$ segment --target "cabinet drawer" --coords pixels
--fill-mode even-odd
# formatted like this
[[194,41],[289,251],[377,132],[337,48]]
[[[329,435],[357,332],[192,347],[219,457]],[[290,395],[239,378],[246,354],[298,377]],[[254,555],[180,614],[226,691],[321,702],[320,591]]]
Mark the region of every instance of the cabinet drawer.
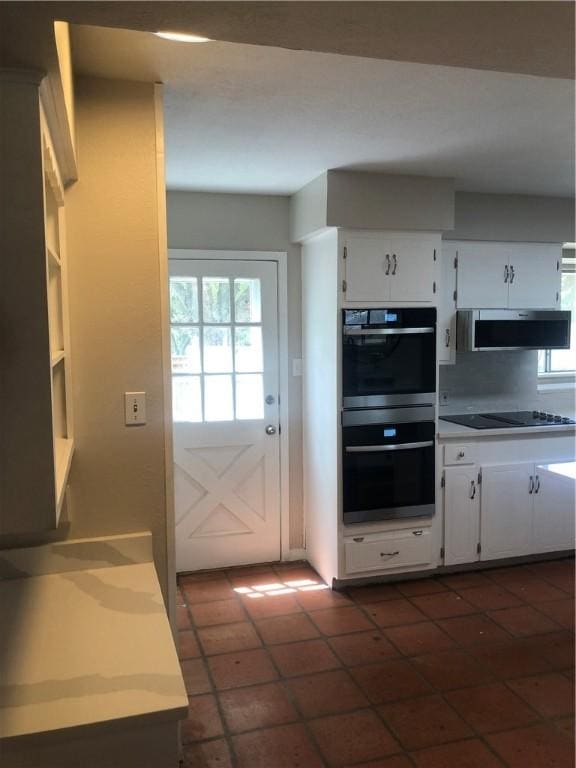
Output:
[[448,466],[451,465],[465,465],[474,464],[476,461],[476,446],[472,445],[446,445],[444,448],[444,464]]
[[373,534],[349,538],[345,539],[345,554],[346,570],[348,574],[370,571],[377,571],[392,568],[403,568],[420,565],[427,565],[431,560],[431,535],[430,528],[416,528],[382,534]]

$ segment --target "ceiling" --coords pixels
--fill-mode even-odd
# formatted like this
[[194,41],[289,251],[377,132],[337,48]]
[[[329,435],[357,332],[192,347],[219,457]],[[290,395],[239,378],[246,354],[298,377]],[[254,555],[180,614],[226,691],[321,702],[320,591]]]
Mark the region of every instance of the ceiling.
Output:
[[29,66],[45,66],[50,55],[45,45],[45,32],[55,19],[81,24],[144,31],[167,29],[197,33],[218,41],[331,53],[380,59],[453,66],[574,79],[575,57],[575,2],[548,0],[516,0],[509,2],[478,0],[442,0],[330,1],[312,2],[297,0],[276,2],[167,0],[142,2],[84,0],[80,2],[0,2],[1,26],[5,32],[0,41],[0,53],[5,66],[21,65],[26,61]]
[[289,195],[329,168],[454,177],[458,189],[471,191],[572,196],[574,180],[574,90],[572,81],[442,66],[415,64],[220,42],[196,45],[169,42],[142,32],[81,26],[72,32],[76,72],[112,78],[159,80],[165,83],[165,119],[168,189]]

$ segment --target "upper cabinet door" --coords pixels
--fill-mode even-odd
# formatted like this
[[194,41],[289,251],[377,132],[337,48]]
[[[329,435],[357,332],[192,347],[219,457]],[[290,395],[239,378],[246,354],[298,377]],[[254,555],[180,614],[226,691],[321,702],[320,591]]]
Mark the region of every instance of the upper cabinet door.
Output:
[[436,297],[436,263],[439,258],[441,242],[439,236],[433,235],[419,235],[415,234],[390,238],[386,243],[386,253],[391,255],[391,300],[401,302],[434,302]]
[[458,309],[485,308],[504,309],[508,307],[509,270],[508,261],[508,251],[501,244],[473,242],[467,243],[458,242],[457,294],[457,305]]
[[440,279],[438,304],[437,327],[438,350],[437,355],[439,363],[455,363],[456,355],[456,259],[457,249],[454,243],[444,241],[442,245],[442,251],[440,259]]
[[562,255],[560,245],[552,244],[511,244],[509,252],[509,307],[513,309],[555,309],[559,307],[559,303],[561,272],[560,268]]
[[345,272],[346,290],[344,296],[345,302],[388,302],[390,298],[390,274],[392,267],[390,252],[386,250],[386,244],[382,237],[377,235],[352,234],[347,236],[345,240],[346,255]]
[[437,286],[436,265],[440,252],[441,240],[439,235],[428,233],[359,233],[346,234],[344,244],[346,249],[345,272],[346,289],[343,297],[346,303],[435,303]]

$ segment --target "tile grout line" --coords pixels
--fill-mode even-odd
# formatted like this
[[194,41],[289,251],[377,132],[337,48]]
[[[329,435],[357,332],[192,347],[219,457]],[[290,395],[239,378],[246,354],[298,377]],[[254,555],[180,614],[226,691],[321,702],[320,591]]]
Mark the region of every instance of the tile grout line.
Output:
[[[488,672],[495,682],[501,684],[514,695],[536,715],[535,720],[527,725],[519,726],[501,731],[495,731],[484,735],[489,736],[526,727],[532,727],[536,724],[543,724],[553,726],[566,717],[565,715],[547,716],[542,715],[527,701],[513,690],[509,683],[511,678],[507,678],[494,674],[488,666],[474,654],[473,649],[480,649],[484,644],[476,646],[464,645],[446,632],[437,622],[452,616],[432,618],[424,614],[423,620],[414,624],[429,623],[433,625],[454,644],[454,648],[440,651],[430,651],[412,656],[404,653],[386,634],[386,630],[394,627],[380,627],[367,612],[365,605],[372,605],[387,602],[392,599],[403,599],[407,601],[415,608],[421,610],[412,598],[422,597],[426,595],[408,595],[401,594],[399,598],[393,597],[366,604],[356,601],[347,589],[345,596],[351,600],[349,606],[343,605],[334,605],[324,608],[313,609],[300,605],[300,611],[296,614],[283,614],[277,617],[261,617],[265,620],[303,614],[315,627],[320,634],[319,638],[310,638],[310,640],[319,639],[336,655],[339,666],[338,670],[343,672],[356,688],[364,692],[351,673],[351,669],[367,667],[384,662],[396,660],[407,661],[411,667],[430,687],[432,693],[427,695],[439,695],[448,708],[471,730],[472,736],[467,738],[478,738],[501,763],[501,758],[496,754],[484,737],[458,713],[445,698],[444,694],[469,688],[481,687],[487,683],[443,691],[437,688],[428,678],[424,677],[412,660],[427,655],[436,655],[456,650],[462,653]],[[293,695],[289,685],[289,680],[295,680],[305,677],[323,674],[327,670],[322,670],[302,676],[298,674],[292,678],[287,678],[282,675],[270,650],[270,646],[294,643],[303,641],[293,640],[278,644],[269,644],[262,639],[256,620],[244,607],[244,602],[240,599],[238,593],[233,593],[246,613],[246,621],[250,624],[261,644],[260,648],[264,650],[278,676],[278,683],[283,689],[300,719],[295,722],[302,724],[320,756],[320,759],[324,762],[322,753],[308,724],[315,719],[364,711],[373,711],[380,721],[398,738],[395,731],[375,707],[379,705],[369,703],[369,707],[359,707],[330,715],[322,715],[306,718],[304,714]],[[391,643],[397,655],[389,659],[385,657],[379,662],[375,661],[367,664],[351,665],[345,664],[331,644],[331,640],[341,637],[352,637],[360,633],[375,631]],[[343,633],[327,634],[316,623],[313,618],[313,613],[324,610],[337,610],[346,607],[353,607],[360,610],[372,627]],[[487,613],[488,609],[481,610],[477,606],[472,614],[459,614],[453,618],[476,616],[482,616],[507,634],[507,639],[487,644],[488,647],[501,646],[513,640],[522,642],[533,637],[545,637],[550,634],[569,633],[568,629],[558,624],[548,616],[538,611],[533,602],[510,591],[503,585],[491,579],[491,584],[485,586],[495,586],[520,600],[522,607],[529,606],[556,625],[554,629],[548,632],[536,633],[525,636],[516,636],[493,620]],[[232,740],[233,736],[227,725],[220,702],[220,693],[215,684],[208,662],[209,658],[230,652],[224,651],[220,654],[206,654],[197,634],[198,628],[193,620],[190,608],[191,604],[186,597],[186,591],[182,589],[188,617],[191,630],[199,648],[200,659],[207,672],[213,694],[216,700],[219,714],[233,761],[237,762],[237,757]],[[518,675],[518,678],[536,677],[540,674],[553,674],[568,677],[558,668],[554,667],[546,659],[549,669],[540,673],[528,675]],[[446,590],[429,594],[442,594],[446,592],[455,594],[465,600],[456,588],[452,588],[448,586]],[[402,753],[414,764],[414,759],[402,745],[402,741],[398,740],[403,749]],[[241,733],[251,733],[267,729],[274,726],[263,726]],[[287,572],[280,573],[273,569],[279,581],[283,581]],[[198,744],[212,741],[220,737],[216,737],[212,739],[198,740],[191,743]],[[224,623],[209,626],[224,626],[233,624],[238,622],[222,622]],[[294,567],[311,569],[309,565],[301,563]],[[421,697],[413,696],[395,701],[406,701]],[[445,744],[453,744],[467,739],[456,739]],[[233,585],[227,573],[225,579],[233,589]],[[533,578],[540,579],[547,584],[546,579],[537,574]],[[570,595],[555,585],[550,585],[566,594],[568,600]],[[239,686],[235,688],[248,688],[259,684],[255,683],[249,686]],[[198,580],[198,584],[213,580],[215,579]],[[566,598],[556,598],[556,600],[540,602],[555,602]],[[410,626],[399,623],[395,626]],[[207,600],[202,602],[219,602]],[[186,657],[180,660],[185,661]],[[257,577],[258,573],[253,574]]]

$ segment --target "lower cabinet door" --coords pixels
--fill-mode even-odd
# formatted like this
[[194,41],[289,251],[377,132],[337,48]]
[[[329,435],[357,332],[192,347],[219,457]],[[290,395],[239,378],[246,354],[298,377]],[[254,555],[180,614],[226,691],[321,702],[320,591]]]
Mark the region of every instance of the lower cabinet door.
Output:
[[487,560],[511,557],[528,554],[533,551],[533,516],[534,464],[523,464],[491,465],[482,467],[481,500],[481,560]]
[[538,553],[573,549],[575,542],[575,484],[573,480],[549,471],[543,468],[536,467],[534,478],[535,484],[533,496],[534,502],[534,545],[533,552]]
[[431,561],[431,533],[430,528],[416,528],[377,534],[370,534],[354,537],[346,538],[344,544],[345,553],[346,573],[351,574],[372,571],[386,571],[387,569],[406,568],[428,565]]
[[479,559],[478,548],[480,532],[480,494],[478,484],[478,468],[474,466],[458,466],[444,469],[444,565],[450,565],[473,562]]

